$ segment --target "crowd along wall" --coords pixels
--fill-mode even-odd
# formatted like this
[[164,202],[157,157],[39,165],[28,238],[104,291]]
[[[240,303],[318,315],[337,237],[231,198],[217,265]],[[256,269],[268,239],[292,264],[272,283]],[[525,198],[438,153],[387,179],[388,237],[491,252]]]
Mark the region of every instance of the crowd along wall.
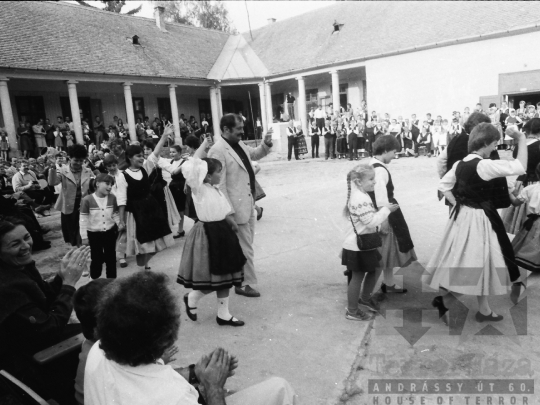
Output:
[[422,118],[428,113],[449,117],[454,109],[462,112],[465,107],[473,108],[481,96],[499,95],[499,74],[540,69],[540,53],[536,51],[536,44],[540,44],[540,32],[524,34],[432,49],[366,61],[368,108],[381,113],[389,112],[392,116],[404,115],[408,117],[413,113]]

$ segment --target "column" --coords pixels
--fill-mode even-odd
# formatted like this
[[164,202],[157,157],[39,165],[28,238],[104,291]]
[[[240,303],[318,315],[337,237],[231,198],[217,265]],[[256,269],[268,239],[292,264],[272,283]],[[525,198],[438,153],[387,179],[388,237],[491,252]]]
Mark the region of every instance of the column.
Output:
[[259,83],[258,86],[259,86],[260,106],[261,112],[261,116],[259,117],[262,124],[264,134],[265,133],[266,133],[268,129],[267,114],[266,108],[265,89],[265,84],[263,83]]
[[[223,115],[222,99],[221,94],[221,86],[216,86],[217,105],[218,107],[219,117],[220,121]],[[233,113],[237,113],[236,111]]]
[[2,110],[3,119],[6,131],[7,132],[10,145],[10,157],[17,156],[18,151],[19,151],[16,133],[16,129],[13,115],[7,82],[10,80],[5,77],[0,77],[0,106]]
[[171,111],[175,137],[175,145],[182,145],[182,140],[180,135],[179,118],[178,106],[177,105],[176,90],[175,92],[176,85],[172,84],[169,87],[169,92],[171,107]]
[[339,90],[339,78],[338,71],[336,70],[330,72],[332,79],[332,97],[333,109],[334,111],[339,110],[340,103]]
[[83,134],[80,115],[80,110],[78,100],[76,85],[78,82],[74,80],[67,81],[69,98],[71,110],[71,116],[74,126],[75,133],[76,143],[84,145],[85,144]]
[[267,110],[266,119],[268,123],[272,122],[273,124],[273,111],[272,104],[271,89],[271,85],[273,85],[269,82],[266,82],[265,85],[266,105]]
[[212,120],[214,136],[214,140],[218,141],[216,140],[221,137],[220,122],[217,97],[216,91],[216,87],[212,86],[210,89],[210,96],[211,108]]
[[306,107],[306,97],[305,82],[304,77],[300,76],[295,79],[298,81],[299,96],[298,97],[298,113],[300,117],[303,132],[307,138],[308,131],[308,127]]
[[128,125],[130,140],[133,142],[137,142],[138,140],[136,132],[136,126],[131,89],[132,83],[130,82],[123,83],[124,91],[124,96],[125,100],[126,110]]

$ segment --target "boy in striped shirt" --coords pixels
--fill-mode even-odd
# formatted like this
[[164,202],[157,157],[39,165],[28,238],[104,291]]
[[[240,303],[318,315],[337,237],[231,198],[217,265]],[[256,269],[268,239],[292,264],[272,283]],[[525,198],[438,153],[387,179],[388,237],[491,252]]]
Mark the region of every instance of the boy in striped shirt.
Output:
[[91,249],[91,256],[90,275],[92,279],[96,279],[101,276],[103,263],[106,263],[106,272],[107,278],[116,278],[116,240],[119,231],[123,231],[119,227],[119,211],[116,198],[110,191],[115,182],[114,177],[104,173],[97,175],[96,182],[96,192],[83,198],[81,202],[80,215],[80,233],[83,245],[89,245]]

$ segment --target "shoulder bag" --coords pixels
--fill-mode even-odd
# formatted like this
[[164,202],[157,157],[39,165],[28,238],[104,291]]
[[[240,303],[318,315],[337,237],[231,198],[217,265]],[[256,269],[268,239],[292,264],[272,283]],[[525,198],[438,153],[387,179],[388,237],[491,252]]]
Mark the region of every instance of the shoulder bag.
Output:
[[382,246],[382,239],[379,233],[378,227],[376,228],[376,232],[372,233],[359,235],[356,230],[351,215],[349,215],[352,226],[355,233],[357,237],[357,245],[360,251],[367,251],[374,250]]

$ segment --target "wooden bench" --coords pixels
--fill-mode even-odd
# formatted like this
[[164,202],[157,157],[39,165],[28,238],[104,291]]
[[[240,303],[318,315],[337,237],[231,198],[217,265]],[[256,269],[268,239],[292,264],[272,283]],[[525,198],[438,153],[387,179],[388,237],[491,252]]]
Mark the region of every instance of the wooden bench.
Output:
[[59,343],[41,351],[33,355],[35,361],[40,365],[44,365],[50,362],[74,351],[80,350],[83,342],[85,338],[82,333],[67,339]]

